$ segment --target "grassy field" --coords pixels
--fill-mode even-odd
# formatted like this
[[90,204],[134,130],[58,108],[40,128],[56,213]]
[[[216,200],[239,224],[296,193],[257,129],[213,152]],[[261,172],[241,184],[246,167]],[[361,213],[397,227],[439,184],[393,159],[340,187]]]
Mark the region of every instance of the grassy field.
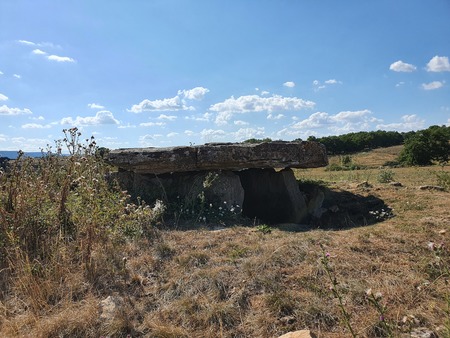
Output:
[[[231,224],[211,224],[207,226],[167,227],[156,208],[129,205],[121,194],[100,196],[83,185],[83,180],[67,191],[67,214],[72,217],[77,209],[80,214],[73,222],[71,236],[60,236],[61,225],[51,235],[50,226],[42,227],[43,215],[62,224],[61,201],[65,196],[50,197],[46,203],[60,202],[54,212],[49,203],[46,213],[33,214],[27,220],[40,226],[41,232],[25,244],[20,238],[8,238],[17,233],[26,234],[19,227],[15,233],[5,228],[11,217],[24,217],[17,210],[37,208],[44,202],[31,197],[45,193],[45,184],[50,185],[51,180],[30,187],[15,185],[24,205],[16,201],[16,214],[5,206],[0,212],[5,243],[1,271],[0,336],[9,337],[146,337],[276,337],[290,331],[309,329],[318,337],[352,337],[352,332],[359,337],[407,337],[418,328],[425,328],[442,337],[450,337],[449,235],[450,231],[450,192],[431,189],[420,190],[418,186],[439,184],[438,175],[450,175],[450,167],[380,168],[386,161],[395,160],[400,148],[394,147],[354,155],[351,160],[366,167],[362,170],[344,171],[327,171],[323,168],[295,171],[299,180],[319,183],[337,196],[350,194],[355,200],[373,196],[389,207],[386,211],[374,210],[381,221],[368,225],[364,221],[328,227],[282,225],[278,227],[265,225],[251,226],[244,220]],[[90,170],[97,164],[87,163],[82,175],[92,181],[104,177]],[[2,203],[14,186],[3,180]],[[380,183],[380,176],[400,182],[402,186]],[[109,296],[116,301],[107,309],[104,301]],[[86,164],[74,164],[72,176]],[[32,247],[37,242],[46,244],[47,249]],[[340,209],[348,207],[337,198],[336,204]],[[121,225],[110,226],[117,218]],[[337,157],[329,160],[338,164]],[[112,201],[120,201],[118,208]]]

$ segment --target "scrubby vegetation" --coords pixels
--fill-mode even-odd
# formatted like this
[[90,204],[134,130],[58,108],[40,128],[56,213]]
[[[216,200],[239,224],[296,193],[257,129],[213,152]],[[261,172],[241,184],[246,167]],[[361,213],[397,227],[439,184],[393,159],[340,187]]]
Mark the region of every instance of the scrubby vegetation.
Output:
[[[0,321],[5,336],[24,335],[23,331],[15,325],[9,326],[11,313],[24,313],[41,318],[53,315],[59,311],[70,309],[74,311],[81,305],[80,301],[87,301],[87,307],[92,306],[90,300],[117,288],[126,278],[123,262],[124,253],[116,249],[124,246],[129,239],[141,237],[151,240],[154,236],[153,225],[161,215],[161,208],[130,204],[128,194],[120,190],[105,179],[109,170],[98,155],[95,139],[80,140],[81,134],[74,128],[64,131],[65,138],[57,142],[55,151],[49,146],[42,158],[25,158],[21,152],[9,170],[0,172],[0,277],[2,309]],[[55,336],[60,330],[65,336],[92,336],[103,333],[101,328],[95,328],[98,319],[94,316],[87,323],[84,317],[72,319],[73,328],[64,327],[45,328],[46,335],[39,331],[36,335]],[[61,156],[64,147],[69,156]]]
[[399,157],[399,161],[407,165],[430,165],[434,161],[440,163],[444,163],[448,162],[450,153],[450,127],[431,126],[428,129],[420,131],[406,138],[404,145],[405,145]]
[[[444,160],[448,160],[449,149],[448,142],[450,139],[450,127],[446,126],[432,126],[424,130],[413,131],[402,133],[394,131],[384,131],[380,130],[376,131],[350,133],[337,136],[328,136],[319,138],[312,136],[308,137],[308,141],[316,141],[325,145],[329,155],[338,155],[347,154],[375,149],[388,147],[405,144],[405,150],[402,154],[401,161],[409,165],[428,165],[433,160],[439,161]],[[301,141],[301,139],[296,140]]]
[[[49,146],[42,159],[19,158],[11,164],[9,170],[0,172],[0,336],[65,337],[254,337],[275,337],[290,331],[308,328],[319,337],[395,337],[412,332],[421,327],[445,337],[450,336],[449,237],[450,220],[448,215],[449,193],[445,191],[416,189],[420,185],[449,184],[449,166],[409,167],[378,169],[384,162],[398,157],[401,147],[332,158],[331,162],[347,166],[357,162],[363,170],[328,171],[324,168],[297,170],[296,174],[301,184],[314,184],[329,189],[336,197],[335,211],[351,208],[351,199],[339,199],[339,195],[351,196],[368,202],[382,199],[390,209],[372,211],[382,221],[371,225],[348,218],[346,225],[323,229],[310,226],[270,225],[234,218],[230,224],[213,218],[211,223],[197,222],[198,214],[173,228],[163,216],[174,212],[159,201],[153,205],[134,201],[110,179],[110,169],[102,160],[94,139],[83,140],[77,129],[69,129],[54,149]],[[116,305],[107,311],[105,304],[109,298]],[[387,185],[395,177],[403,186]],[[67,148],[68,156],[60,155]]]

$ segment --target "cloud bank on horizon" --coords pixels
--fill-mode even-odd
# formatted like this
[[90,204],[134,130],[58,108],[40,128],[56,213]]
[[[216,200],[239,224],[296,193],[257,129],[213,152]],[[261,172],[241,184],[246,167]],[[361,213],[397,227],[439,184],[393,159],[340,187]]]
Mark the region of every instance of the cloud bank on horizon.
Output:
[[[171,0],[158,4],[111,4],[101,1],[95,4],[85,1],[75,4],[51,4],[48,0],[19,1],[0,3],[0,11],[7,14],[0,24],[0,117],[0,150],[36,151],[62,137],[62,128],[78,127],[86,137],[94,135],[99,145],[110,148],[183,145],[192,143],[221,142],[238,142],[251,138],[293,139],[374,130],[419,130],[433,124],[450,124],[450,45],[441,37],[450,35],[450,24],[443,12],[450,10],[450,5],[439,0],[431,7],[418,0],[402,0],[394,5],[383,2],[350,6],[335,3],[319,4],[291,4],[283,6],[272,2],[263,6],[247,3],[231,5],[211,4],[208,11],[199,3],[179,4]],[[368,25],[364,15],[369,5],[373,17]],[[43,8],[44,4],[57,10],[59,19]],[[416,22],[406,20],[407,14],[421,19]],[[19,10],[26,3],[29,11]],[[323,26],[316,27],[319,19]]]

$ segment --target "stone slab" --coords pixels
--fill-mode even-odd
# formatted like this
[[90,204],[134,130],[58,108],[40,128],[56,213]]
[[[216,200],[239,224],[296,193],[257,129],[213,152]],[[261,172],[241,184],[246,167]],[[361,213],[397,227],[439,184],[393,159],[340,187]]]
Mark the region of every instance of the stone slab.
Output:
[[254,144],[248,143],[213,143],[196,146],[188,146],[165,148],[130,148],[113,150],[106,156],[106,161],[122,170],[131,171],[142,174],[158,174],[178,172],[217,170],[225,170],[238,171],[251,168],[309,168],[326,166],[328,162],[325,146],[316,142],[295,142],[275,141]]

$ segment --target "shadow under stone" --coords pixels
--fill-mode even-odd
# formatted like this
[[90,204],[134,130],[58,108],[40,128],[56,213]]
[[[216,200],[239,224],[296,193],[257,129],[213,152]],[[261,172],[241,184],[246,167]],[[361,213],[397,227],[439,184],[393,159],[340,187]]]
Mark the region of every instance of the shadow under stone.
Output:
[[[119,172],[116,176],[121,186],[129,191],[134,198],[141,198],[151,205],[157,199],[161,199],[171,208],[170,213],[180,216],[180,212],[184,212],[186,222],[203,220],[203,224],[214,224],[217,220],[221,224],[230,224],[238,222],[245,225],[266,224],[288,231],[305,231],[313,229],[340,229],[370,225],[392,217],[392,210],[378,197],[371,195],[364,196],[347,191],[331,189],[319,184],[298,182],[290,168],[279,171],[272,169],[249,169],[238,171],[205,171],[152,175],[137,174],[132,172]],[[234,210],[232,216],[240,216],[240,221],[235,217],[228,222],[223,215],[230,214],[230,210]],[[168,214],[165,220],[170,222]]]

